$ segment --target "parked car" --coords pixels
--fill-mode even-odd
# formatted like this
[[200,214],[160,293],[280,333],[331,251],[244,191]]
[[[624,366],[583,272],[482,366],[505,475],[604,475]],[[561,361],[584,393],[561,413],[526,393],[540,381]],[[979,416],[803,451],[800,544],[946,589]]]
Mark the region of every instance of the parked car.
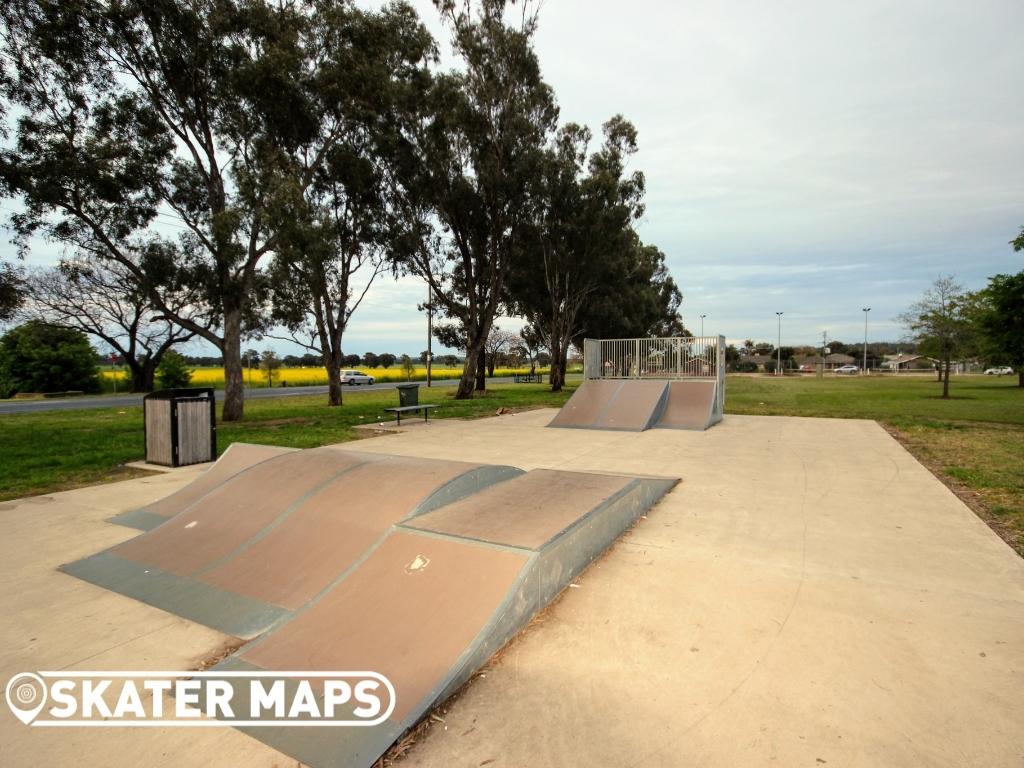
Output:
[[359,384],[365,384],[370,385],[374,384],[375,378],[357,370],[344,370],[341,373],[341,380],[351,386]]
[[858,373],[859,369],[857,365],[848,364],[834,370],[837,375],[854,375]]
[[985,375],[995,375],[1000,376],[1013,374],[1015,370],[1010,366],[999,366],[986,369],[984,372]]

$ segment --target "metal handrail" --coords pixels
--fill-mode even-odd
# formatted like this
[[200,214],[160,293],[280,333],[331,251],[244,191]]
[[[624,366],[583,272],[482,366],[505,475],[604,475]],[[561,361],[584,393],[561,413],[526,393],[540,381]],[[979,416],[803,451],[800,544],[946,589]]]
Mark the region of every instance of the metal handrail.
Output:
[[615,339],[587,339],[584,343],[584,368],[587,379],[651,379],[722,378],[724,374],[724,353],[725,341],[723,336]]
[[714,411],[719,417],[724,413],[725,395],[725,336],[718,336],[617,339],[584,339],[584,374],[587,379],[654,380],[682,380],[689,379],[714,380],[716,384]]

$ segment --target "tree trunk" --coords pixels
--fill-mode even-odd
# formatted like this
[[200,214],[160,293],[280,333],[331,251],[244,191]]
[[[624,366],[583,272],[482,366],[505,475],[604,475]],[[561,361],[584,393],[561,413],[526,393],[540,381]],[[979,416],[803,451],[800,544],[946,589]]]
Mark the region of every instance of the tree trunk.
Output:
[[151,364],[142,363],[125,358],[125,364],[129,367],[131,375],[131,392],[136,393],[152,391],[154,387],[155,371],[155,367]]
[[224,322],[224,335],[222,352],[224,356],[225,393],[222,411],[222,420],[226,422],[241,420],[244,414],[244,385],[241,355],[241,311],[237,309],[225,311]]
[[481,348],[477,361],[476,379],[475,386],[476,391],[486,391],[486,352]]
[[475,381],[477,366],[477,358],[481,353],[482,341],[474,344],[467,344],[467,350],[463,370],[456,392],[455,399],[467,399],[472,398],[475,385]]
[[552,338],[550,351],[551,357],[550,366],[549,381],[552,392],[560,392],[564,385],[564,369],[562,363],[562,348],[560,342],[556,341]]
[[155,388],[155,376],[158,361],[150,359],[133,366],[129,361],[128,364],[132,373],[132,392],[152,392]]
[[1018,387],[1024,388],[1024,366],[1018,372]]
[[328,406],[341,406],[343,401],[342,388],[340,374],[341,364],[340,355],[332,355],[327,357],[327,363],[326,367],[328,376]]
[[487,375],[493,379],[494,375],[496,364],[496,354],[491,354],[493,355],[488,356],[487,365]]
[[949,398],[949,388],[950,366],[950,362],[948,359],[944,361],[944,374],[942,378],[943,384],[943,391],[942,398]]

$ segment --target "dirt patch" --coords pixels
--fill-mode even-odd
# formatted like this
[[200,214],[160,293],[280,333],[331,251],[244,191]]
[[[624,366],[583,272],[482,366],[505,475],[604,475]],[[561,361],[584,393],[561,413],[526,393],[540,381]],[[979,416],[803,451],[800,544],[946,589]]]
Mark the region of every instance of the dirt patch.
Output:
[[206,671],[222,661],[243,646],[246,641],[236,638],[231,638],[195,663],[194,667],[195,671]]

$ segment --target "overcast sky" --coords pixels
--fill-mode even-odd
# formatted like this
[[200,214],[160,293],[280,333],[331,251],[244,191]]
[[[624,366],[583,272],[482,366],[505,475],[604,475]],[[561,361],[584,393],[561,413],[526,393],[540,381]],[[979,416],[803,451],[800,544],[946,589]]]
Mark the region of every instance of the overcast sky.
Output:
[[[903,333],[894,320],[939,274],[954,274],[968,288],[982,287],[988,275],[1021,270],[1024,259],[1008,245],[1024,223],[1024,51],[1019,43],[1024,17],[1022,0],[774,0],[687,0],[547,0],[542,7],[536,45],[545,78],[557,93],[563,121],[586,123],[599,135],[601,123],[619,112],[638,126],[640,149],[632,164],[647,175],[647,211],[639,229],[644,240],[661,248],[684,295],[683,320],[695,332],[703,313],[705,333],[776,341],[776,311],[783,311],[783,344],[820,343],[822,331],[847,342],[863,338],[863,307],[871,307],[869,339],[896,339]],[[425,320],[415,309],[426,289],[414,280],[376,284],[349,327],[346,351],[418,352],[425,348]],[[431,2],[415,3],[434,34],[445,37]],[[514,329],[519,323],[505,319],[498,324]]]

